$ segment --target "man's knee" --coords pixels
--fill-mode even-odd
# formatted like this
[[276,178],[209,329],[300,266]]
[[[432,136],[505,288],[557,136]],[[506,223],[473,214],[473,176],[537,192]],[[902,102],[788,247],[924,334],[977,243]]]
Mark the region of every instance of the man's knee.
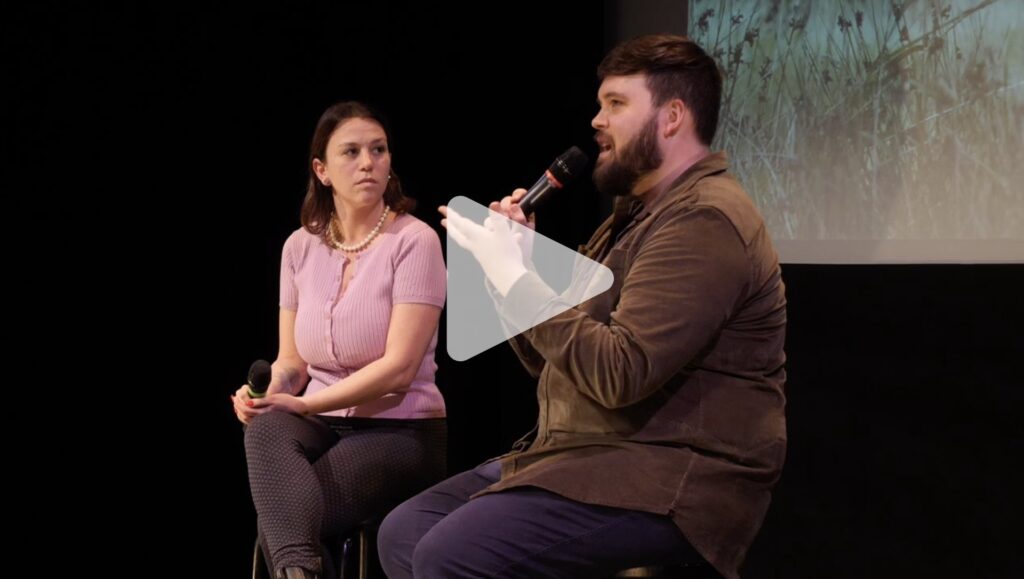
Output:
[[393,549],[401,539],[405,529],[404,524],[400,521],[403,517],[399,512],[403,505],[399,505],[384,518],[379,526],[377,538],[379,552],[383,558],[385,552]]
[[429,532],[418,541],[412,555],[411,565],[414,577],[428,579],[461,576],[466,576],[468,570],[475,568],[474,562],[465,550],[465,543],[461,544],[449,533],[441,533]]
[[408,506],[408,501],[393,509],[382,521],[379,528],[377,538],[378,553],[382,566],[389,577],[401,577],[410,576],[412,555],[418,539],[415,535],[416,523],[413,516],[415,511]]

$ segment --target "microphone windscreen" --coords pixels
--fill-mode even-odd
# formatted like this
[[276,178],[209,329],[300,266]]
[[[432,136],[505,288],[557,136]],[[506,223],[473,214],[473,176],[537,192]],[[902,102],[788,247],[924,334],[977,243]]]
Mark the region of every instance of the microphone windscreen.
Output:
[[587,164],[589,159],[585,153],[577,147],[573,146],[555,160],[549,168],[550,172],[559,182],[563,186],[569,183],[583,173]]
[[251,364],[248,374],[248,384],[252,393],[257,395],[261,395],[265,393],[271,380],[271,364],[265,360],[260,359]]

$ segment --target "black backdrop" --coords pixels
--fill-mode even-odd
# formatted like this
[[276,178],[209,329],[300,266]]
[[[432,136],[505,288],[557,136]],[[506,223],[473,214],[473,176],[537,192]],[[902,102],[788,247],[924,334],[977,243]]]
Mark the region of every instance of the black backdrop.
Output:
[[[114,517],[128,509],[133,522],[114,538],[104,538],[97,560],[142,559],[137,565],[184,568],[205,560],[202,576],[244,577],[254,518],[247,494],[241,435],[227,402],[253,358],[272,356],[276,345],[276,288],[281,243],[298,224],[309,135],[322,108],[345,97],[367,100],[388,111],[394,126],[394,163],[410,194],[421,202],[416,214],[440,230],[434,207],[457,194],[486,202],[532,182],[553,157],[574,143],[593,151],[590,126],[596,85],[593,72],[604,50],[603,10],[507,3],[476,10],[431,3],[408,7],[381,2],[285,8],[165,6],[73,11],[44,3],[5,18],[4,45],[12,55],[9,162],[25,177],[11,215],[24,215],[43,232],[34,250],[12,256],[40,297],[74,273],[73,296],[59,295],[59,313],[87,318],[67,330],[108,390],[81,403],[83,408],[118,407],[113,417],[98,426],[100,478],[116,498],[95,501],[91,513]],[[1014,548],[1019,541],[1022,383],[1019,372],[1022,270],[1020,266],[801,266],[784,266],[789,298],[789,458],[775,500],[746,566],[745,577],[1010,577],[1022,574]],[[450,468],[459,471],[499,453],[532,425],[536,411],[533,385],[504,345],[464,363],[454,363],[439,348],[439,378],[450,414]],[[583,241],[601,219],[604,202],[585,186],[558,199],[541,217],[541,231],[570,246]],[[34,323],[25,339],[52,340],[48,324]],[[141,394],[136,400],[108,394],[123,386]],[[95,328],[105,325],[114,337],[98,342]],[[53,272],[55,254],[64,269]]]

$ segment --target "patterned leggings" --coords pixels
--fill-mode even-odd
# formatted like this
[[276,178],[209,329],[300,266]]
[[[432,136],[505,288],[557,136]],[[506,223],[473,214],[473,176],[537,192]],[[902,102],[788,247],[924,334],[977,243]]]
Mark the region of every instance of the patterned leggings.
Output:
[[321,545],[335,545],[341,535],[371,517],[382,517],[393,507],[443,478],[446,473],[447,429],[445,419],[402,420],[387,419],[322,417],[301,417],[283,412],[270,412],[255,418],[246,429],[244,437],[251,493],[257,514],[260,536],[269,565],[275,572],[285,567],[296,566],[330,576],[329,570],[321,568]]

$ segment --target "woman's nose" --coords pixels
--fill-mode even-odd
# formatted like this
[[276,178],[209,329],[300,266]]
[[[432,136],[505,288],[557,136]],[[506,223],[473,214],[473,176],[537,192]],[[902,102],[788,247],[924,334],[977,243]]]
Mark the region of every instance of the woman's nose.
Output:
[[373,158],[368,150],[364,150],[360,155],[359,160],[359,168],[363,170],[368,170],[372,169],[373,165]]

